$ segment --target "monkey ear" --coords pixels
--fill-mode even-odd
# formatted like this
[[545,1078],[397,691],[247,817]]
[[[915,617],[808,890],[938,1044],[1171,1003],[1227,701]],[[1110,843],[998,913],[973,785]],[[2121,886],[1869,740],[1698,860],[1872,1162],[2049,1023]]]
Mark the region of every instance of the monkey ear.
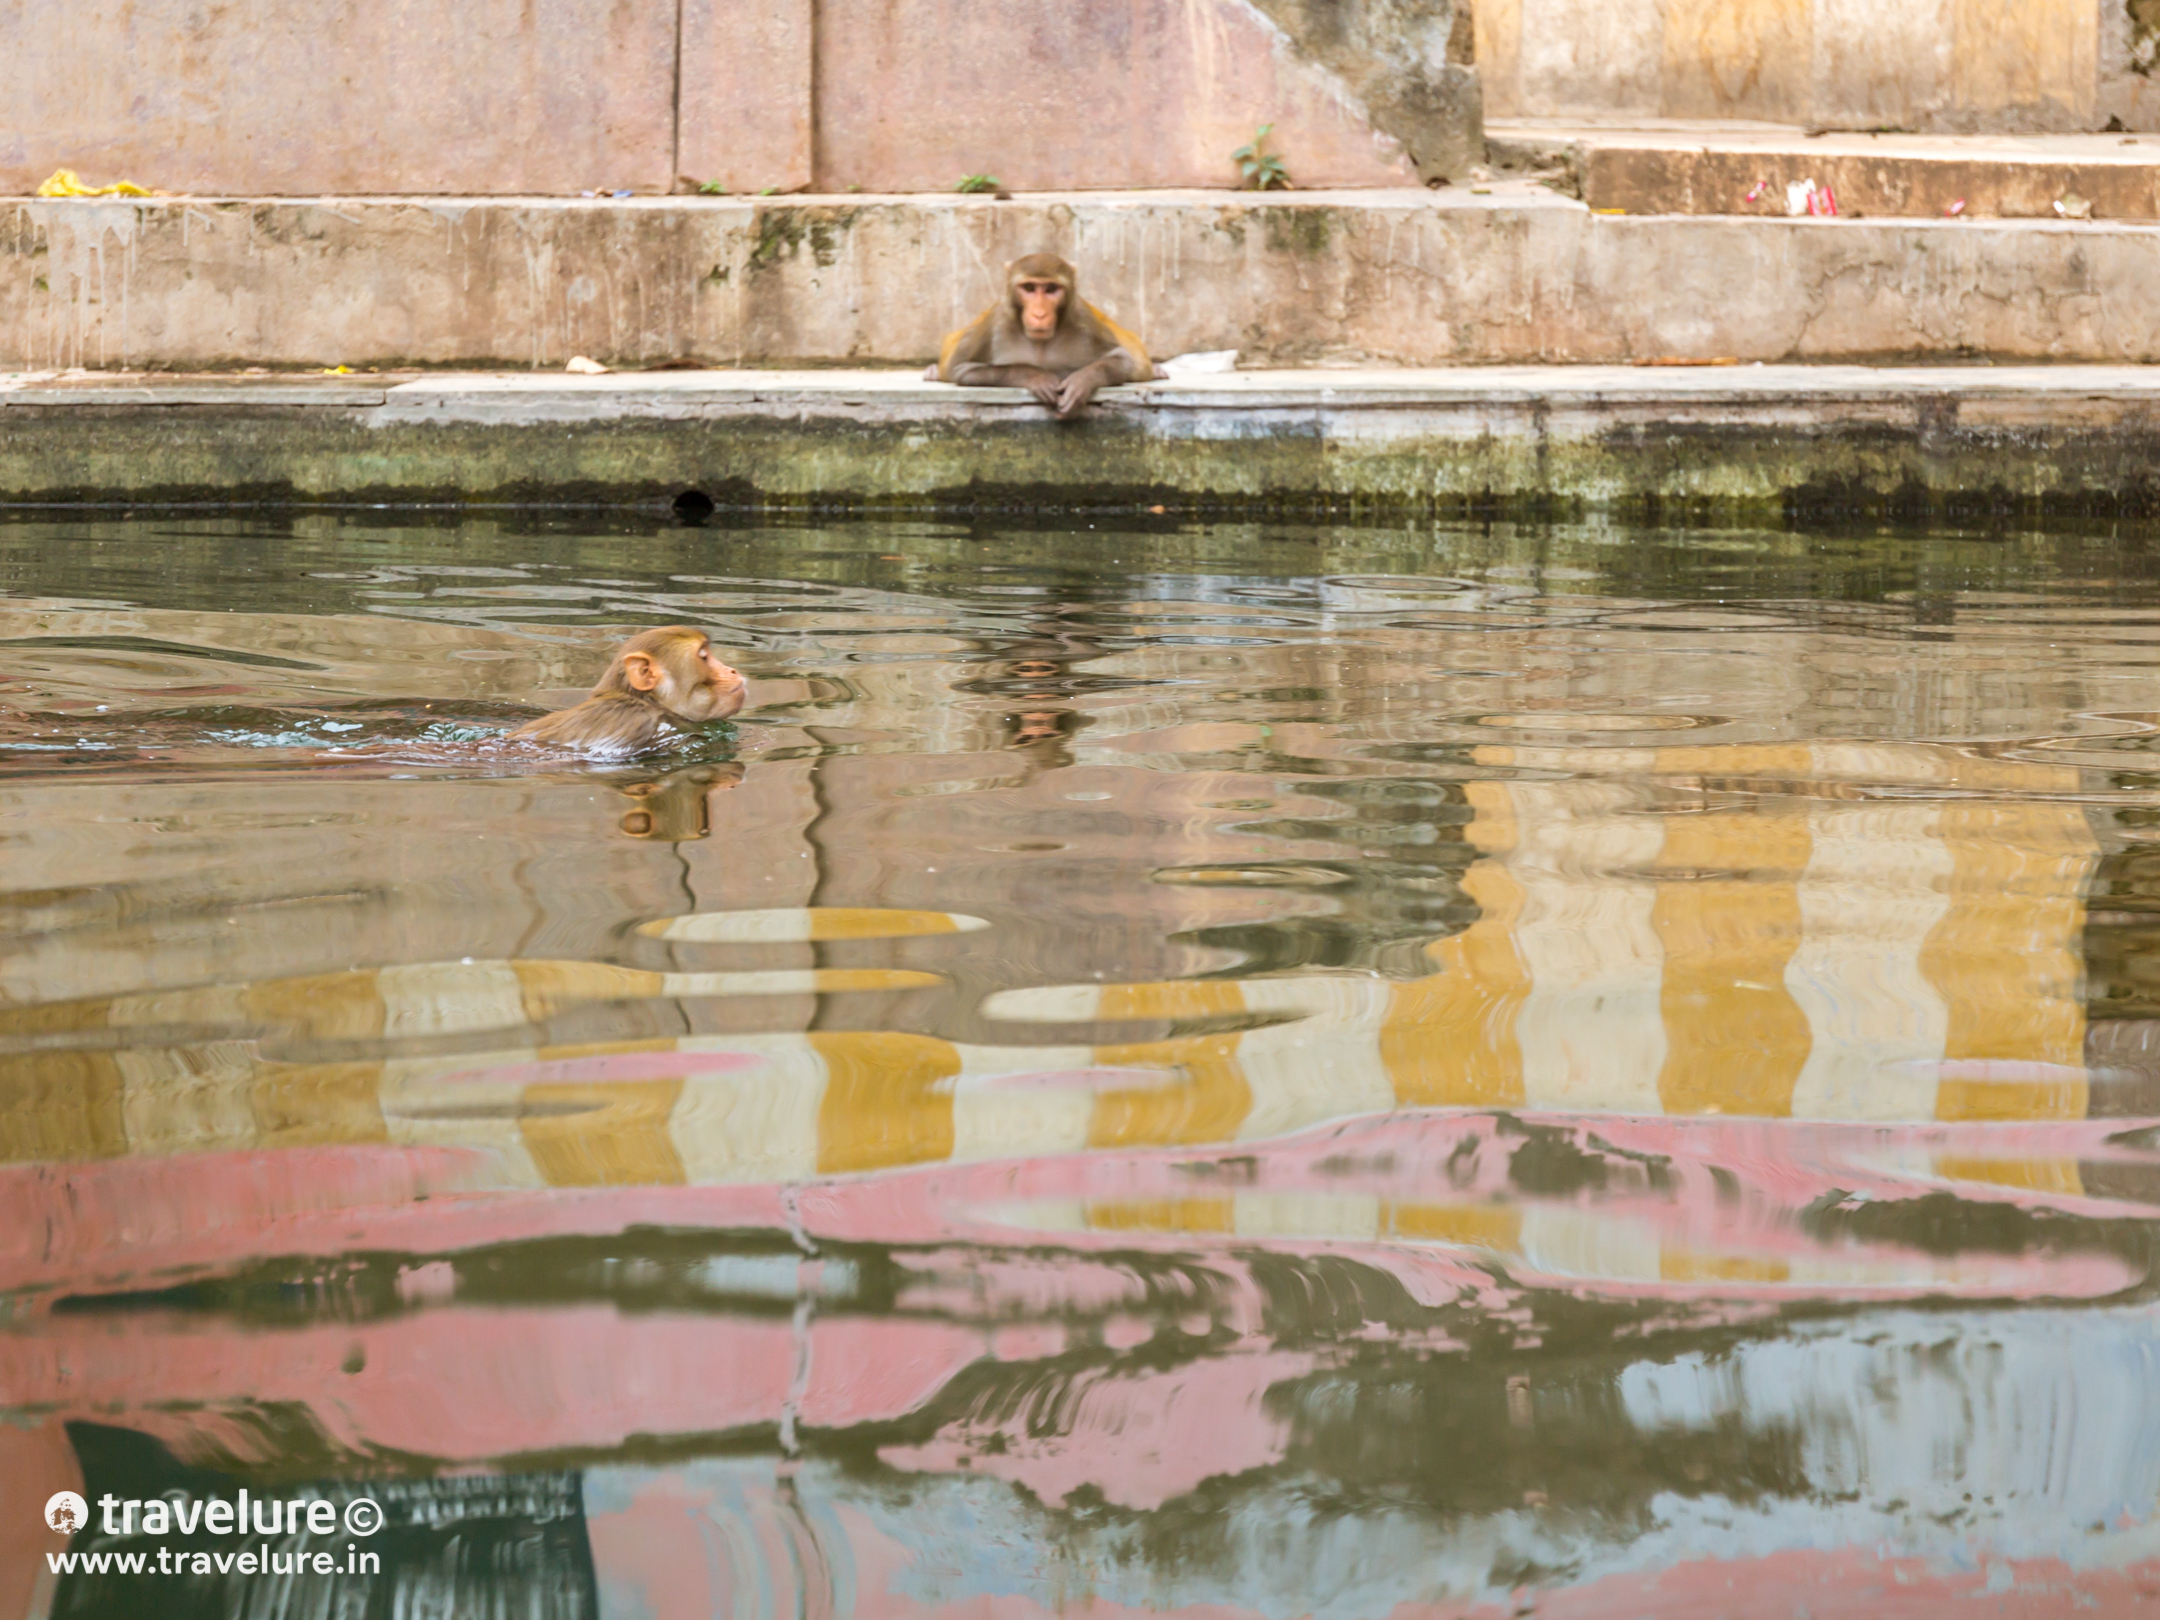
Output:
[[641,692],[649,692],[656,688],[660,680],[660,671],[656,662],[648,655],[641,653],[624,654],[624,678],[632,689]]

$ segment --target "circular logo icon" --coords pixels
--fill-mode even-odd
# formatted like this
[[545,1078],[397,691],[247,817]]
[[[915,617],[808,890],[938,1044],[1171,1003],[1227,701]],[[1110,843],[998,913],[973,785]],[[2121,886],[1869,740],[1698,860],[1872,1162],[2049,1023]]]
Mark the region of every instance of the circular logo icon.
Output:
[[372,1498],[358,1498],[348,1503],[344,1511],[344,1520],[348,1533],[364,1537],[375,1535],[384,1525],[384,1512]]
[[88,1505],[83,1497],[71,1491],[63,1490],[52,1495],[45,1504],[44,1515],[48,1527],[56,1533],[70,1536],[87,1526]]

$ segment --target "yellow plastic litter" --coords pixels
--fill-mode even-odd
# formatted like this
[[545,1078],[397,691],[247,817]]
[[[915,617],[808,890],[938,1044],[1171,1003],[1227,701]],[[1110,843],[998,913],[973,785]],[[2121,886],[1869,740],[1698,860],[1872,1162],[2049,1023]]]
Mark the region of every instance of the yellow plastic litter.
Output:
[[38,186],[36,195],[40,197],[91,197],[111,195],[144,196],[152,195],[147,189],[126,181],[119,181],[103,187],[90,187],[84,184],[75,171],[63,167]]

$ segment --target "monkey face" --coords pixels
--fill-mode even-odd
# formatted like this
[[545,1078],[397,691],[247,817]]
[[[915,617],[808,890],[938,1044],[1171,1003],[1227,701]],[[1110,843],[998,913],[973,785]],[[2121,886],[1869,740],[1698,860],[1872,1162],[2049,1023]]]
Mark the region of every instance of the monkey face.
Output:
[[1047,341],[1057,333],[1067,290],[1063,283],[1052,277],[1024,276],[1013,282],[1013,293],[1020,312],[1023,329],[1027,337],[1036,341]]
[[714,653],[708,640],[700,638],[694,647],[686,648],[673,680],[664,679],[655,694],[662,706],[686,719],[701,722],[731,717],[743,707],[747,687],[743,676]]
[[714,655],[708,637],[697,634],[679,637],[651,651],[623,654],[624,676],[633,690],[648,693],[664,710],[681,719],[695,724],[734,716],[742,708],[746,695],[745,677]]

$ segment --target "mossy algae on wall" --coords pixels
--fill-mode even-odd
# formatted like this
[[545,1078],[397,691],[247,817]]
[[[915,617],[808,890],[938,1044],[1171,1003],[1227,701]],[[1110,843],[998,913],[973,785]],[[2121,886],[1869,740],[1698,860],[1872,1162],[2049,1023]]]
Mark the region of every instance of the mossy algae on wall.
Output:
[[123,384],[0,390],[0,504],[204,502],[666,505],[688,492],[740,509],[1148,509],[1252,515],[1606,512],[1637,517],[1684,511],[1759,522],[1799,508],[1924,515],[1978,504],[2008,513],[2160,511],[2150,467],[2160,463],[2160,387],[2134,371],[1815,373],[1796,367],[1677,383],[1668,375],[1556,368],[1536,372],[1375,374],[1309,372],[1110,391],[1084,420],[1058,424],[1018,390],[951,390],[899,373],[675,374],[664,380],[497,377],[467,381]]

